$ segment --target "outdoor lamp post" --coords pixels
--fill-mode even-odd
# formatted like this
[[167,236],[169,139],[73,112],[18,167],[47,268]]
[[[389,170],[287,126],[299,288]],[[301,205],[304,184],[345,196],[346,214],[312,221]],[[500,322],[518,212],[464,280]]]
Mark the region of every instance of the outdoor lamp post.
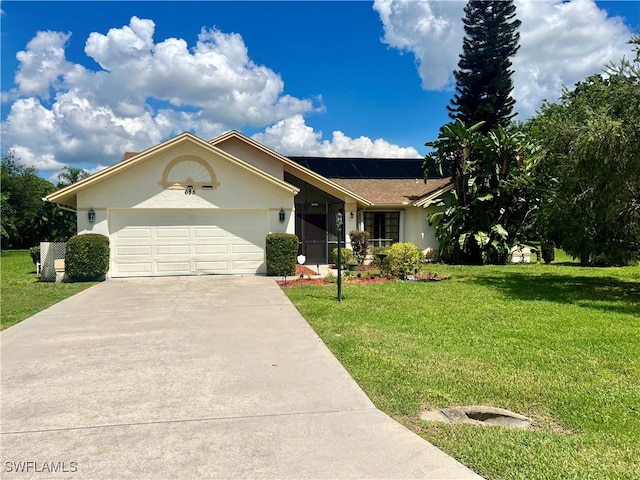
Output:
[[342,301],[341,267],[342,268],[341,244],[341,240],[344,217],[343,213],[340,210],[336,215],[336,224],[338,236],[337,237],[337,287],[338,291],[337,296],[337,300]]

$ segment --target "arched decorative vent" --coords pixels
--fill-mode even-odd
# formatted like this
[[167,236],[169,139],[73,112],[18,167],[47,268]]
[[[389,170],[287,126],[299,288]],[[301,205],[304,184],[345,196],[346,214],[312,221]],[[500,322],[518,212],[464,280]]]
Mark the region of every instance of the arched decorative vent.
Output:
[[216,189],[220,185],[213,169],[207,162],[200,158],[193,156],[182,156],[174,159],[167,165],[163,173],[161,184],[164,188],[184,190],[194,194],[197,189],[206,190]]

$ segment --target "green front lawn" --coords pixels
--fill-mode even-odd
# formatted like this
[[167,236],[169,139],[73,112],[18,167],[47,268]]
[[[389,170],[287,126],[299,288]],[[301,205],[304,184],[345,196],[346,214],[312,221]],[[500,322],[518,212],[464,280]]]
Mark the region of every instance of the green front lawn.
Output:
[[0,275],[1,297],[1,329],[7,328],[42,310],[95,284],[95,282],[79,283],[58,283],[40,282],[28,250],[16,250],[1,252]]
[[[475,267],[433,265],[430,269],[452,279],[429,283],[390,283],[378,285],[344,285],[344,302],[336,302],[336,285],[285,288],[288,296],[372,400],[382,410],[488,479],[640,479],[640,280],[640,267],[618,268],[581,268],[560,257],[558,264]],[[463,405],[487,405],[505,408],[531,417],[536,428],[526,431],[459,425],[454,426],[420,421],[421,410]]]

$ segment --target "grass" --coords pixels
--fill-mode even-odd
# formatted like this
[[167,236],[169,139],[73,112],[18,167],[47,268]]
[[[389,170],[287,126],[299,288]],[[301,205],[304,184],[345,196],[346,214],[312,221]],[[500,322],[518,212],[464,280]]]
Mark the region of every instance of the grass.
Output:
[[2,251],[1,256],[0,278],[1,294],[1,329],[3,330],[62,300],[71,296],[95,284],[95,282],[77,283],[58,283],[40,282],[28,250],[16,250],[14,251]]
[[[398,282],[366,286],[344,285],[344,302],[335,302],[335,285],[295,287],[284,291],[372,400],[380,408],[487,479],[640,479],[640,280],[640,266],[624,268],[583,268],[558,255],[556,264],[473,267],[434,265],[429,268],[442,275],[451,275],[451,280],[429,283]],[[424,422],[418,418],[423,409],[479,404],[505,408],[532,417],[536,428],[526,431]]]

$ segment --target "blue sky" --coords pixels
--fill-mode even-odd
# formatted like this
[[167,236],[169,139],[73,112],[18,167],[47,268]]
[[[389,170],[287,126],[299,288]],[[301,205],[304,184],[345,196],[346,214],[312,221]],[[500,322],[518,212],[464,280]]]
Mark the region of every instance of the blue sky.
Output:
[[[412,157],[425,155],[424,143],[434,139],[440,126],[449,120],[445,109],[452,95],[451,72],[456,66],[463,35],[461,18],[465,1],[378,0],[374,2],[177,2],[165,1],[143,2],[2,2],[2,146],[3,155],[11,148],[24,163],[36,166],[44,176],[54,176],[63,165],[79,166],[94,171],[119,160],[125,150],[140,151],[187,129],[208,140],[232,127],[285,154],[298,155]],[[521,49],[514,61],[514,92],[521,121],[533,114],[543,99],[557,100],[563,84],[570,86],[631,51],[625,43],[640,24],[640,4],[636,1],[539,0],[535,1],[516,1],[521,26]]]

